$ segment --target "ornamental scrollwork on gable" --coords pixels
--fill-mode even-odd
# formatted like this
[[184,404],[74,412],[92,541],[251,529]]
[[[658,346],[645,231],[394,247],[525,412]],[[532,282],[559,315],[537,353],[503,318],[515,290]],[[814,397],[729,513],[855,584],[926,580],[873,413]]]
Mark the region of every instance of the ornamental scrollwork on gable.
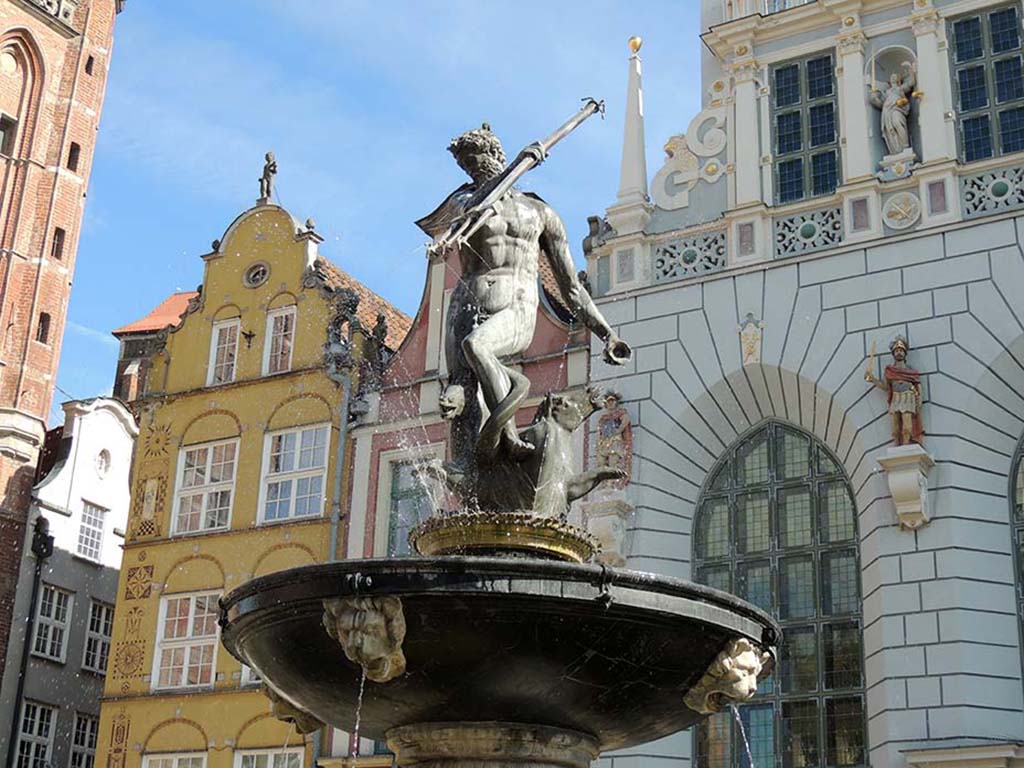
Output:
[[717,160],[710,160],[701,167],[700,158],[717,158],[726,148],[728,141],[726,129],[727,107],[721,105],[710,107],[697,114],[685,133],[672,136],[665,144],[666,159],[664,165],[653,178],[651,186],[651,195],[656,205],[663,210],[677,210],[689,206],[689,193],[700,180],[710,183],[718,182],[724,168],[724,163]]

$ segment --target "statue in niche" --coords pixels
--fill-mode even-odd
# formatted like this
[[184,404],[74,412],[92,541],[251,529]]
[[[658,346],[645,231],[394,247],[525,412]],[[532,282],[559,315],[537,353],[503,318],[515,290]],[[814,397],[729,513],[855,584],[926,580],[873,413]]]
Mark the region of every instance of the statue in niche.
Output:
[[260,198],[269,201],[273,193],[274,178],[279,170],[273,152],[267,152],[265,156],[265,162],[261,176],[259,180],[260,184]]
[[899,155],[910,148],[910,138],[908,124],[910,109],[910,96],[914,91],[916,80],[916,63],[902,62],[903,74],[896,72],[890,74],[888,82],[883,91],[878,90],[873,79],[870,100],[871,104],[880,111],[880,120],[881,132],[890,156]]
[[897,336],[889,347],[895,361],[885,367],[883,380],[878,378],[873,374],[875,352],[873,346],[865,374],[865,380],[887,393],[888,409],[890,414],[893,440],[899,446],[914,444],[921,445],[924,435],[921,414],[922,401],[920,372],[909,367],[905,362],[909,349],[907,341],[903,336]]

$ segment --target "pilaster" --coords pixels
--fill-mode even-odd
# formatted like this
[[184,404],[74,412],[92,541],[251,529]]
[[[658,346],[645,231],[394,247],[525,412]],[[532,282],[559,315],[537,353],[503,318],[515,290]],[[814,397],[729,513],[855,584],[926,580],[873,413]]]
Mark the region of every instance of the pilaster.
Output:
[[929,0],[917,0],[915,11],[911,18],[911,25],[915,36],[918,62],[918,86],[920,95],[918,110],[922,159],[924,163],[939,161],[955,157],[955,141],[946,120],[946,114],[952,107],[945,103],[943,81],[945,74],[939,47],[938,35],[941,19]]
[[741,43],[735,47],[735,58],[728,68],[734,83],[734,113],[733,130],[735,154],[735,206],[740,207],[761,202],[760,170],[760,146],[757,79],[761,67],[751,54],[752,43]]
[[865,62],[864,51],[865,36],[861,30],[859,18],[851,14],[843,18],[837,47],[839,63],[839,92],[843,151],[844,181],[852,181],[871,176],[873,171],[869,139],[868,104],[866,96],[864,77]]

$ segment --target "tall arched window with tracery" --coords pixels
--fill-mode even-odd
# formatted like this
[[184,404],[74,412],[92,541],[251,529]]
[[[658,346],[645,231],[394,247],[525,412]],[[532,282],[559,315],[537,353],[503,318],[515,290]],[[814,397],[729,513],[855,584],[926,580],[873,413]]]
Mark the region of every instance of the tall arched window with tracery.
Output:
[[1018,615],[1021,625],[1021,632],[1024,637],[1024,438],[1022,438],[1016,449],[1013,468],[1011,475],[1011,484],[1009,496],[1011,508],[1010,517],[1013,530],[1013,542],[1014,558],[1016,566]]
[[[861,603],[856,518],[851,487],[840,463],[815,437],[780,422],[767,422],[735,443],[711,472],[700,501],[695,529],[694,576],[697,581],[735,594],[773,614],[784,628],[778,666],[772,675],[762,680],[755,698],[739,709],[755,767],[801,768],[866,765]],[[731,712],[716,714],[696,729],[695,754],[699,768],[751,767]]]

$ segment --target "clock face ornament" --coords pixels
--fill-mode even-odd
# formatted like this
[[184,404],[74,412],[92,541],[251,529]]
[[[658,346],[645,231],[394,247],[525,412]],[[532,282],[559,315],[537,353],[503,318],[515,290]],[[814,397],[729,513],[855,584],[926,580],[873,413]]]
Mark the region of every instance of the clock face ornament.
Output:
[[919,199],[915,194],[906,191],[897,193],[887,199],[883,206],[882,214],[885,224],[893,230],[904,230],[916,224],[921,215],[921,207]]

